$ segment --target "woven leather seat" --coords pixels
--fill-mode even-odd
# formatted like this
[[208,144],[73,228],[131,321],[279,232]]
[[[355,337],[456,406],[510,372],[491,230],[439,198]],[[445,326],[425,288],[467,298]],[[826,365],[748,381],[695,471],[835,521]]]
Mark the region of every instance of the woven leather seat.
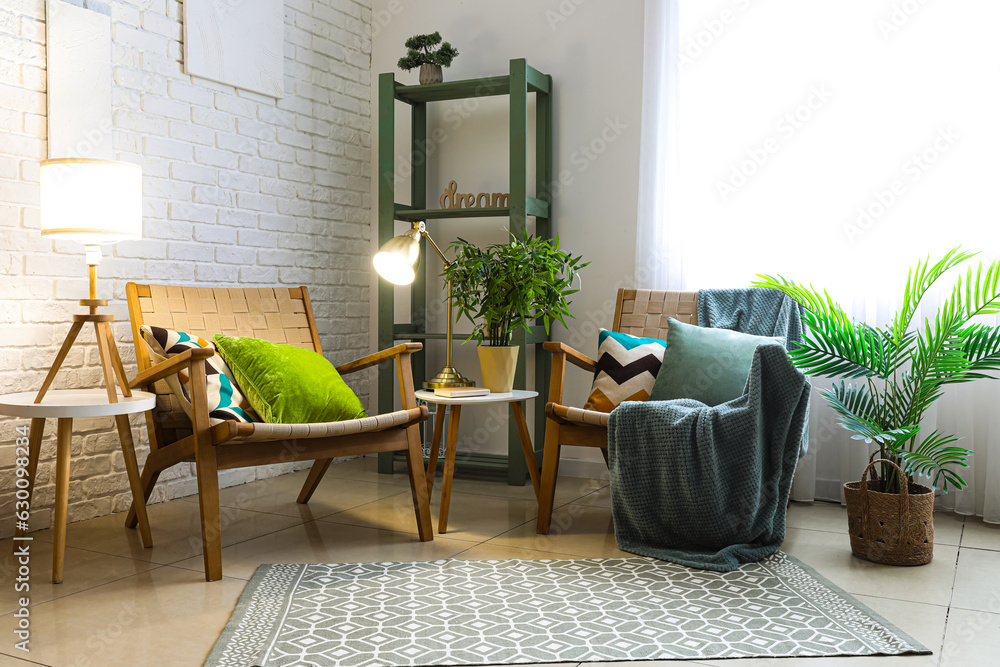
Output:
[[[141,475],[144,498],[132,500],[147,501],[161,472],[181,462],[194,462],[197,476],[206,580],[214,581],[222,578],[218,470],[304,460],[315,461],[299,495],[298,502],[307,503],[334,457],[390,451],[405,451],[419,540],[433,540],[418,424],[428,418],[428,408],[416,405],[409,356],[423,348],[420,343],[407,343],[336,366],[341,376],[388,362],[396,363],[403,409],[390,413],[339,422],[312,424],[278,424],[226,422],[210,425],[205,380],[205,361],[214,351],[206,349],[189,350],[153,365],[138,330],[144,324],[185,332],[210,340],[214,334],[254,337],[322,352],[307,288],[213,288],[126,284],[126,288],[139,374],[130,386],[157,393],[157,407],[146,415],[151,450]],[[187,367],[192,417],[188,415],[163,379]],[[134,529],[136,521],[134,505],[125,522]]]
[[[539,496],[539,511],[536,529],[539,534],[548,534],[550,528],[561,447],[565,445],[599,447],[607,462],[607,426],[610,414],[563,405],[563,386],[567,362],[592,373],[596,372],[596,361],[563,343],[546,341],[542,346],[554,355],[546,411],[545,442]],[[612,330],[640,337],[665,339],[670,317],[686,323],[697,324],[697,291],[673,291],[620,289],[618,292]]]
[[546,405],[546,413],[549,419],[558,423],[572,423],[588,425],[607,426],[610,417],[610,413],[584,409],[552,403]]
[[406,410],[401,410],[374,416],[334,422],[294,424],[254,423],[232,423],[232,430],[236,434],[216,444],[251,441],[284,439],[316,438],[380,432],[390,428],[405,426],[411,423],[423,421],[422,411],[419,407]]

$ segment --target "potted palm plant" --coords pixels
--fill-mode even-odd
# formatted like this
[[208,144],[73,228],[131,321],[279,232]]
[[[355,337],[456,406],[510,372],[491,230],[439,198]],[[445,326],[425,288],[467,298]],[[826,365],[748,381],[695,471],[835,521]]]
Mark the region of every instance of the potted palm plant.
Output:
[[[948,385],[994,376],[989,374],[1000,369],[1000,328],[975,321],[978,316],[1000,313],[1000,261],[966,271],[935,315],[910,328],[923,297],[943,274],[977,254],[954,248],[933,265],[927,257],[910,270],[900,310],[888,325],[876,327],[852,320],[828,294],[777,276],[760,275],[754,286],[777,289],[803,306],[808,331],[799,347],[790,353],[796,366],[809,375],[842,379],[840,383],[821,392],[845,428],[854,433],[852,438],[875,444],[877,459],[867,467],[860,481],[845,484],[852,550],[856,556],[879,563],[914,565],[930,562],[933,552],[933,503],[935,490],[962,489],[967,485],[956,469],[966,466],[971,450],[954,445],[961,439],[955,434],[921,433],[921,418]],[[914,478],[926,478],[931,487],[914,483]],[[881,469],[875,479],[867,480],[869,470]]]
[[578,271],[590,263],[559,249],[559,238],[547,239],[525,235],[520,239],[512,234],[509,244],[496,244],[481,248],[461,238],[450,244],[456,257],[441,274],[451,281],[457,319],[464,316],[474,324],[474,330],[466,340],[477,339],[484,386],[495,392],[509,392],[512,388],[518,347],[511,345],[514,333],[518,328],[530,332],[530,323],[541,318],[547,335],[554,320],[565,325],[565,317],[572,317],[567,298],[579,290],[572,288]]

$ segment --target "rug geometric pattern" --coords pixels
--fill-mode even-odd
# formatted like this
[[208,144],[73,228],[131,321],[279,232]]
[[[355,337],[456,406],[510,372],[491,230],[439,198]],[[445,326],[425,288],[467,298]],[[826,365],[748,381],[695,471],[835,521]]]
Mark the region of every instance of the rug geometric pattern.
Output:
[[705,571],[647,558],[480,561],[451,560],[411,563],[293,564],[263,565],[248,585],[231,620],[206,664],[214,667],[279,666],[382,666],[465,665],[677,659],[930,653],[924,647],[791,556],[779,552],[765,560],[727,573]]

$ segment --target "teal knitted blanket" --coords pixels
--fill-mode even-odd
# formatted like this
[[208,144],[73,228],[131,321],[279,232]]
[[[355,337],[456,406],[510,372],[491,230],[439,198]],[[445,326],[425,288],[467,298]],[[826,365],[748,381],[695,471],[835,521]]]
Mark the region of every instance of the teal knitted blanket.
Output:
[[[775,552],[784,540],[786,507],[798,458],[806,451],[810,385],[801,372],[795,368],[781,344],[769,343],[756,348],[745,393],[740,397],[712,408],[693,400],[625,402],[610,414],[608,437],[611,496],[616,539],[621,550],[708,570],[733,571],[742,563],[760,560]],[[781,300],[747,290],[742,302],[766,303],[774,315],[740,315],[742,327],[757,335],[785,335],[791,345],[798,339],[799,314],[788,310]],[[735,317],[716,317],[732,323]]]

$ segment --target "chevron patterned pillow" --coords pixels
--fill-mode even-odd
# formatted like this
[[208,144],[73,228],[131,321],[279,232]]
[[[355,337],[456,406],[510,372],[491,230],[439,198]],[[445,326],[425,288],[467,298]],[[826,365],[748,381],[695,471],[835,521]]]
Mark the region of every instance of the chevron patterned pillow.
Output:
[[608,413],[625,401],[644,401],[649,399],[666,347],[666,341],[653,338],[639,338],[627,334],[601,329],[596,370],[591,393],[584,408]]
[[[216,353],[205,364],[210,425],[215,425],[223,421],[252,422],[261,421],[237,387],[233,373],[220,355]],[[192,348],[216,348],[214,344],[194,335],[142,324],[140,334],[150,352],[161,358],[169,358]],[[192,410],[188,394],[189,374],[186,368],[166,378],[166,382],[188,416],[192,417]]]

